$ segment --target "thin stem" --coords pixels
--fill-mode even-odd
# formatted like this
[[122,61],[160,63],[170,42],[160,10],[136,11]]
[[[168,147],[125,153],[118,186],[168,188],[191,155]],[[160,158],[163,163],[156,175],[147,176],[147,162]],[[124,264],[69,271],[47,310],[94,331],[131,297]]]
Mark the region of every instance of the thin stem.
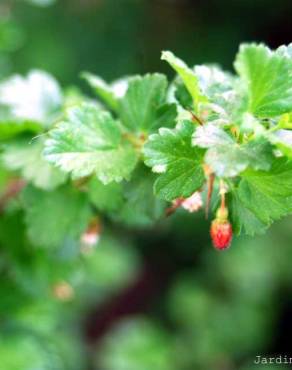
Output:
[[142,134],[138,137],[133,134],[126,132],[123,135],[123,137],[131,143],[136,149],[140,150],[144,144],[146,140],[146,135]]
[[226,186],[226,185],[222,179],[220,181],[220,189],[219,193],[220,191],[221,201],[221,208],[222,210],[226,208],[226,200],[225,195],[227,191]]
[[188,110],[192,117],[192,120],[198,122],[196,123],[200,123],[198,124],[202,126],[204,125],[204,123],[200,117],[195,114],[192,110],[188,109]]
[[210,204],[211,199],[213,191],[215,176],[212,172],[208,177],[207,184],[208,189],[207,192],[207,196],[205,212],[206,219],[208,219]]

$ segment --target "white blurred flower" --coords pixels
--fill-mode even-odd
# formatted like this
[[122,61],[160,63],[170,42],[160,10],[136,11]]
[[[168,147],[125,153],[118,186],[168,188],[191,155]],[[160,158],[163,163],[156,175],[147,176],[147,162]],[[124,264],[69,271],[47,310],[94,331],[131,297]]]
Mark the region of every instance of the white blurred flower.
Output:
[[82,245],[89,246],[87,247],[92,247],[94,246],[99,242],[100,236],[97,232],[85,232],[81,237],[81,241]]
[[182,207],[188,211],[192,213],[198,211],[203,205],[202,196],[201,198],[201,193],[197,191],[198,192],[193,193],[190,197],[186,198],[181,204]]
[[44,123],[59,109],[62,103],[62,97],[61,90],[56,80],[51,76],[48,73],[36,70],[32,70],[26,78],[19,75],[15,75],[9,78],[0,84],[0,104],[8,106],[12,115],[16,118],[36,121]]

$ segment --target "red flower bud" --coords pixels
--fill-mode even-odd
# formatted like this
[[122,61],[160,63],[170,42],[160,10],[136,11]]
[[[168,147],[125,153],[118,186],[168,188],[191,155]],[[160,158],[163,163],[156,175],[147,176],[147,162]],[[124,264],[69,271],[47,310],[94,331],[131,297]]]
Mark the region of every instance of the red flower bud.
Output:
[[223,250],[229,247],[232,239],[232,227],[229,221],[216,218],[212,223],[211,226],[210,232],[214,247],[219,250]]

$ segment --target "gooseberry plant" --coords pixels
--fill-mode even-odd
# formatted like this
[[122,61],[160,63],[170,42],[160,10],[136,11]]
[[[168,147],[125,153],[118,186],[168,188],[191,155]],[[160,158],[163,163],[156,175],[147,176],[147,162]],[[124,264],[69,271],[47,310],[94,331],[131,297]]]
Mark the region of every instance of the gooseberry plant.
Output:
[[170,84],[164,75],[157,73],[124,78],[109,85],[99,77],[88,73],[82,75],[96,93],[96,99],[89,98],[74,89],[63,93],[55,80],[43,72],[33,71],[25,78],[15,75],[0,85],[2,156],[3,167],[22,179],[21,204],[24,208],[28,235],[33,245],[56,248],[68,236],[91,243],[100,231],[99,220],[104,216],[115,222],[135,226],[148,226],[169,215],[181,207],[192,213],[204,208],[211,221],[211,236],[216,249],[224,249],[230,245],[233,233],[252,235],[263,232],[276,220],[292,212],[292,46],[283,46],[271,51],[265,44],[242,44],[234,62],[236,74],[226,72],[215,65],[197,65],[191,69],[170,51],[163,52],[162,57],[177,74]]

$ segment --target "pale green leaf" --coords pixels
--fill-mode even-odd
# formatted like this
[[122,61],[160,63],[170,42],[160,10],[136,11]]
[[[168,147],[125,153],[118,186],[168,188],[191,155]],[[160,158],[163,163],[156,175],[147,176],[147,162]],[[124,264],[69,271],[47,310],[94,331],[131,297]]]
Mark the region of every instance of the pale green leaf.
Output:
[[248,104],[248,111],[259,117],[271,117],[280,115],[292,111],[292,61],[278,52],[274,52],[264,45],[246,44],[241,46],[235,62],[235,67],[245,84],[249,99]]
[[256,170],[263,170],[268,171],[272,164],[274,156],[273,155],[273,148],[267,139],[262,136],[259,136],[252,140],[241,146],[242,155],[248,158],[249,164],[250,167]]
[[92,87],[94,91],[101,99],[105,104],[109,106],[112,110],[117,111],[119,104],[119,99],[124,96],[128,87],[128,79],[124,79],[118,80],[110,84],[107,83],[100,77],[87,72],[83,72],[82,76],[88,83]]
[[47,162],[43,157],[43,138],[39,138],[32,141],[25,140],[17,141],[5,145],[2,157],[5,166],[11,170],[18,170],[24,179],[30,182],[37,187],[46,190],[51,190],[58,186],[66,181],[66,174],[65,174]]
[[183,81],[188,91],[192,97],[195,109],[197,109],[199,102],[206,102],[207,98],[203,95],[200,89],[198,78],[194,71],[189,68],[181,59],[177,58],[174,54],[169,51],[163,51],[161,59],[167,61],[174,70],[176,71]]
[[194,71],[198,79],[199,86],[202,93],[213,103],[219,104],[225,108],[235,96],[234,86],[234,82],[235,78],[229,73],[224,71],[219,67],[215,65],[198,65],[194,67]]
[[281,45],[281,46],[277,48],[276,52],[281,55],[286,57],[292,59],[292,43],[290,43],[290,44],[286,46],[287,45]]
[[269,132],[267,133],[267,137],[270,141],[273,144],[285,155],[290,158],[292,158],[292,130],[281,129],[275,132]]
[[95,105],[86,103],[78,107],[72,108],[69,112],[67,120],[63,121],[48,133],[50,137],[47,141],[44,153],[47,160],[59,167],[66,172],[70,172],[74,178],[79,178],[94,174],[105,184],[115,181],[120,181],[125,178],[129,177],[136,164],[137,158],[134,148],[123,138],[117,121],[115,121],[109,113],[102,110]]
[[269,170],[273,159],[272,146],[267,140],[262,137],[257,138],[245,144],[240,145],[229,135],[219,127],[209,124],[197,128],[193,136],[193,144],[197,145],[204,148],[208,148],[205,157],[205,161],[219,177],[232,177],[236,176],[246,169],[249,166],[255,169]]
[[213,124],[208,123],[202,126],[197,127],[193,135],[193,137],[192,142],[194,146],[198,146],[202,148],[210,148],[217,145],[233,145],[234,143],[234,139],[221,128]]
[[219,145],[209,149],[205,156],[205,161],[219,177],[232,177],[236,176],[247,168],[249,161],[242,151],[240,147],[237,143],[234,143],[230,145]]

